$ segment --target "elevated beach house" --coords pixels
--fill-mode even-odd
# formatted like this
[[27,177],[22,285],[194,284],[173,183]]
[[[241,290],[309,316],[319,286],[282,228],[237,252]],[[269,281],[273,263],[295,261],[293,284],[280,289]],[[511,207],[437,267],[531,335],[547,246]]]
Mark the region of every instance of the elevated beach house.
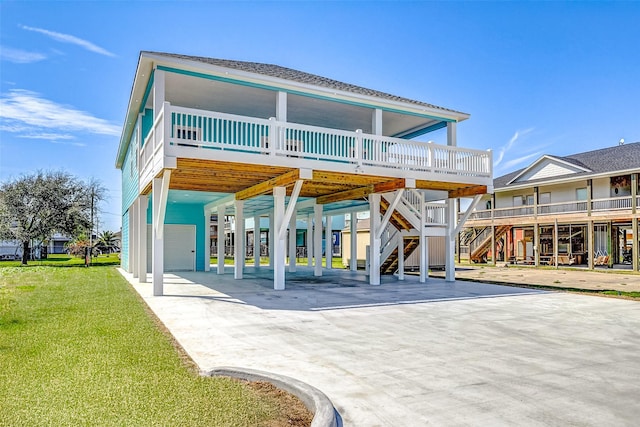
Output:
[[[285,289],[286,246],[295,248],[295,234],[286,231],[302,220],[309,230],[310,275],[322,276],[322,229],[331,231],[331,216],[368,209],[371,217],[369,252],[369,283],[379,285],[381,265],[391,257],[403,259],[406,238],[414,235],[426,260],[429,236],[447,236],[447,280],[454,280],[454,243],[457,230],[455,199],[485,194],[492,186],[492,152],[457,147],[456,124],[468,118],[468,114],[274,65],[142,51],[138,61],[115,165],[122,171],[122,267],[144,282],[151,278],[155,295],[163,294],[163,272],[174,270],[210,271],[210,221],[213,213],[219,218],[234,216],[235,246],[234,278],[242,279],[246,268],[272,269],[274,289]],[[245,266],[246,243],[245,228],[260,223],[261,217],[269,218],[269,266]],[[447,145],[440,145],[411,139],[446,127]],[[217,273],[223,275],[224,245],[218,244]],[[421,263],[422,281],[426,276],[427,262]],[[294,271],[296,258],[289,257],[289,269]]]
[[640,141],[566,156],[545,155],[524,168],[494,179],[494,194],[486,195],[465,224],[467,228],[461,235],[468,245],[462,245],[461,252],[472,261],[480,262],[488,259],[521,264],[602,268],[611,267],[638,270],[640,201]]

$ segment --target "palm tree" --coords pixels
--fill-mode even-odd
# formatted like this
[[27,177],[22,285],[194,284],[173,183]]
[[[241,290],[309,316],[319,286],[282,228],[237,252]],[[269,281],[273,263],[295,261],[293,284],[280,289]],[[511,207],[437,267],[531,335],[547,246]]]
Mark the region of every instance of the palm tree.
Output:
[[98,237],[98,240],[95,246],[104,252],[111,253],[116,247],[116,241],[114,233],[105,229]]

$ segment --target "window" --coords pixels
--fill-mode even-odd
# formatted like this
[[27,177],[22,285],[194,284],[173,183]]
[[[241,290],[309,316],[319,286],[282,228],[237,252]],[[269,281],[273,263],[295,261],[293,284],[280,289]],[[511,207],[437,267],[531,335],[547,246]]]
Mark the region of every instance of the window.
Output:
[[547,204],[551,203],[551,199],[550,192],[545,192],[547,193],[540,193],[539,196],[539,203],[542,204]]
[[533,206],[534,204],[534,196],[532,195],[527,195],[526,198],[526,205],[529,206]]
[[579,188],[577,189],[576,190],[576,200],[579,201],[586,201],[587,199],[587,188]]
[[522,206],[523,202],[523,197],[521,196],[514,196],[513,199],[513,206],[516,207]]

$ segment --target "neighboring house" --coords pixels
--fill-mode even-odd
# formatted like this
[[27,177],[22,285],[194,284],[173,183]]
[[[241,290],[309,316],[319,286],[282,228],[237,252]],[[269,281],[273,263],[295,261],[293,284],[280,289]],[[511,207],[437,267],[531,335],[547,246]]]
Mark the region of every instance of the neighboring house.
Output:
[[[234,219],[234,233],[245,236],[247,218],[262,225],[264,217],[272,237],[268,242],[275,289],[284,289],[286,247],[295,250],[297,233],[286,233],[300,221],[306,225],[306,249],[313,257],[313,275],[322,275],[322,236],[332,242],[332,217],[369,209],[372,220],[370,243],[370,284],[380,284],[380,266],[407,235],[419,236],[422,259],[427,259],[427,237],[434,235],[447,236],[447,280],[454,280],[455,198],[485,194],[492,186],[492,152],[457,147],[456,124],[468,118],[468,114],[274,65],[142,51],[137,67],[115,165],[122,171],[122,267],[144,282],[150,270],[155,296],[163,293],[163,272],[173,270],[209,271],[211,214]],[[234,278],[243,278],[247,239],[234,239]],[[447,145],[419,142],[411,139],[446,127]],[[435,223],[425,212],[425,202],[443,200],[447,214]],[[217,244],[218,274],[223,274],[224,245]],[[421,264],[421,281],[426,278],[427,261]],[[255,253],[263,239],[252,239]],[[288,271],[295,271],[295,258],[291,258]]]
[[[295,252],[292,252],[294,257],[301,258],[307,258],[307,247],[311,242],[312,236],[306,228],[306,221],[296,221],[295,248]],[[233,216],[226,216],[222,231],[222,243],[224,247],[225,256],[232,256],[234,253],[235,234],[235,222]],[[273,237],[269,234],[269,219],[261,217],[259,223],[259,237],[258,244],[260,256],[265,257],[269,257],[269,243]],[[334,257],[342,255],[341,236],[341,231],[344,226],[344,215],[333,217],[332,226],[332,249]],[[254,251],[256,248],[253,243],[255,226],[253,217],[246,221],[245,230],[245,236],[246,242],[245,255],[250,258],[254,256]],[[210,216],[210,225],[211,229],[210,242],[211,252],[217,251],[218,234],[218,215],[215,214]],[[322,243],[323,255],[325,252],[325,232]],[[292,248],[288,246],[287,251],[287,258]]]
[[56,233],[47,241],[47,250],[49,254],[63,254],[67,253],[67,245],[72,239],[60,233]]
[[640,212],[640,141],[563,157],[544,155],[527,167],[494,179],[494,195],[485,196],[478,209],[470,216],[465,225],[468,229],[461,234],[463,243],[461,250],[465,257],[477,262],[484,261],[495,253],[494,261],[514,262],[535,265],[565,265],[593,267],[602,266],[638,269],[638,220]]

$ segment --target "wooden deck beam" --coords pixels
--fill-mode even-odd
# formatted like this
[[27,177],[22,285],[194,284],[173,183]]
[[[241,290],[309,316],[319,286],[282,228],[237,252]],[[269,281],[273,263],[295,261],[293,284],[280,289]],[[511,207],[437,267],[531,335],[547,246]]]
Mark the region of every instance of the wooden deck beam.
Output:
[[272,192],[274,187],[287,187],[293,185],[300,177],[300,173],[299,169],[294,169],[279,176],[249,187],[236,193],[236,200],[245,200]]
[[483,185],[479,186],[474,186],[462,188],[454,190],[449,190],[448,198],[468,197],[487,193],[487,187]]
[[370,194],[374,192],[374,185],[369,185],[367,186],[359,187],[357,188],[326,195],[318,197],[316,200],[316,203],[321,204],[326,204],[340,201],[349,200],[355,200],[362,199],[366,197]]

